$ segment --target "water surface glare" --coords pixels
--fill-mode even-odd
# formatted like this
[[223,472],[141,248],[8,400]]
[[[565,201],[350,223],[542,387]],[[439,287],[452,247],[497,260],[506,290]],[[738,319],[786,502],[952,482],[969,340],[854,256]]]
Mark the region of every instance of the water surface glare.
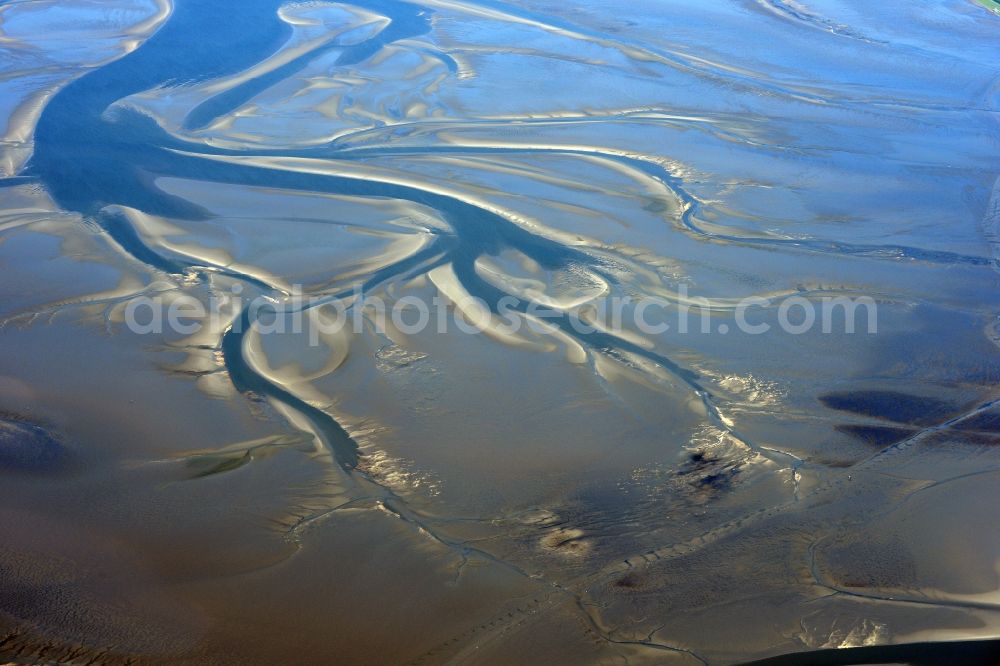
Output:
[[1000,5],[992,0],[729,0],[721,1],[363,0],[14,0],[0,3],[0,485],[0,661],[16,663],[529,663],[732,664],[813,651],[824,660],[996,659],[1000,634],[1000,536],[993,507],[1000,494]]

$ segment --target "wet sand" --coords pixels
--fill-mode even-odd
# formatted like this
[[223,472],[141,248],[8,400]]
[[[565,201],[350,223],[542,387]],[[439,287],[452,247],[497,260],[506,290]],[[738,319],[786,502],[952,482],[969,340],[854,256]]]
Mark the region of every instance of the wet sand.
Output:
[[[15,663],[740,663],[772,658],[799,659],[992,659],[1000,629],[1000,540],[991,505],[1000,494],[1000,314],[997,16],[973,1],[868,3],[834,0],[643,4],[361,0],[354,2],[119,0],[103,3],[30,0],[0,6],[0,297],[0,660]],[[877,306],[877,332],[841,319],[789,334],[781,299],[862,298]],[[187,315],[190,328],[142,331],[132,316],[143,299],[216,308],[216,317]],[[438,302],[447,331],[382,322],[364,300]],[[600,303],[630,298],[623,327],[587,319]],[[664,303],[657,333],[634,324],[641,299]],[[741,299],[760,299],[748,318],[768,332],[736,331]],[[338,306],[359,324],[339,331],[325,325]],[[511,332],[508,321],[542,324]]]

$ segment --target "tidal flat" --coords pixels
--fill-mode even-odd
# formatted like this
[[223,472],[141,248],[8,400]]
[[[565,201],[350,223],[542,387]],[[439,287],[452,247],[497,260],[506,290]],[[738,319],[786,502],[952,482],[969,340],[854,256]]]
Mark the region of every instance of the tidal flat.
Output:
[[1000,185],[1000,16],[990,0],[668,0],[626,3],[609,0],[13,0],[0,3],[0,663],[4,664],[707,664],[1000,663]]

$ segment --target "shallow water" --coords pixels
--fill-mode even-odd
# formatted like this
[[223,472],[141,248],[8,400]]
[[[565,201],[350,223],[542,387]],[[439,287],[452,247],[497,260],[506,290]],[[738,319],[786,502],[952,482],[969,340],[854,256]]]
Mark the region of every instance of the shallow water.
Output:
[[[992,505],[1000,493],[1000,279],[995,242],[1000,238],[999,17],[990,2],[813,0],[636,3],[461,0],[322,2],[155,0],[21,0],[0,5],[0,392],[0,658],[30,662],[251,663],[731,663],[817,649],[983,639],[1000,635],[1000,538]],[[830,299],[866,299],[852,331],[844,311],[819,307]],[[156,327],[154,317],[173,306],[183,325]],[[610,303],[624,303],[621,323],[597,316]],[[415,326],[420,303],[430,304],[428,326]],[[812,303],[820,320],[799,326]],[[405,317],[379,317],[379,304]]]

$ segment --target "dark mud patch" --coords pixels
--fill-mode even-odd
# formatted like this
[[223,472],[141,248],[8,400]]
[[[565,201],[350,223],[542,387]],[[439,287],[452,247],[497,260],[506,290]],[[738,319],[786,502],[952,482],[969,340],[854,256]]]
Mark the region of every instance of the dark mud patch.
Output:
[[645,579],[639,574],[635,572],[629,572],[613,582],[613,587],[622,591],[633,591],[640,590],[646,587]]
[[245,451],[226,456],[222,455],[214,456],[203,456],[189,460],[187,466],[189,474],[188,478],[197,479],[224,473],[235,470],[252,461],[253,457],[249,451]]
[[740,464],[736,461],[713,456],[705,452],[697,451],[690,455],[677,472],[678,476],[685,479],[690,487],[704,500],[707,496],[729,490],[740,472]]
[[810,462],[819,465],[821,465],[832,468],[843,469],[849,468],[858,463],[860,460],[856,458],[852,459],[843,458],[821,457],[815,457],[809,459]]
[[971,431],[982,433],[1000,435],[1000,411],[994,410],[989,410],[966,418],[955,424],[954,429],[962,431]]
[[957,446],[962,447],[993,447],[1000,446],[1000,433],[994,433],[971,430],[948,429],[934,434],[927,440],[932,444],[939,447]]
[[878,426],[847,424],[842,424],[835,427],[837,431],[848,435],[857,440],[873,447],[880,448],[886,447],[901,441],[914,434],[917,430],[890,426]]
[[68,463],[68,451],[59,439],[42,426],[16,416],[0,415],[0,472],[11,471],[38,473],[54,472],[62,469]]
[[825,406],[831,409],[894,422],[922,426],[928,426],[943,422],[959,410],[955,405],[944,400],[892,391],[871,390],[867,391],[833,392],[820,396],[819,400]]

